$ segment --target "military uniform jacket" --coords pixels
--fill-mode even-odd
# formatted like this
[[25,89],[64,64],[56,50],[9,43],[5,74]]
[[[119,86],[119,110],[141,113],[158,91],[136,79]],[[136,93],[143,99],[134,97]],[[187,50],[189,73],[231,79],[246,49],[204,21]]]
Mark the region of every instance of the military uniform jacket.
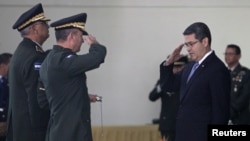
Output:
[[[159,130],[164,133],[173,132],[175,131],[175,124],[177,111],[179,103],[179,93],[176,91],[166,91],[165,86],[166,88],[165,82],[164,84],[164,78],[160,78],[157,83],[154,89],[150,92],[149,97],[149,98],[151,101],[155,101],[159,99],[161,100],[161,107],[159,125]],[[160,91],[156,89],[159,89],[156,87],[160,87]],[[161,81],[162,79],[163,81]]]
[[38,104],[37,99],[37,87],[39,72],[40,65],[46,56],[46,54],[36,43],[29,39],[24,38],[19,45],[14,53],[10,63],[9,70],[9,80],[10,94],[9,101],[8,124],[8,128],[7,141],[44,141],[47,125],[49,117],[49,111],[41,109]]
[[[177,114],[176,121],[176,135],[175,141],[207,141],[207,129],[209,124],[222,124],[226,125],[228,122],[230,114],[230,89],[231,85],[230,74],[224,63],[212,52],[199,66],[196,70],[193,75],[187,83],[187,79],[195,62],[191,62],[186,65],[180,74],[176,74],[174,75],[172,71],[173,65],[166,66],[162,66],[161,71],[167,79],[166,85],[170,86],[166,90],[180,89],[180,102]],[[176,85],[171,85],[176,81],[180,83]]]
[[231,94],[231,108],[230,117],[234,124],[249,124],[250,119],[250,115],[248,107],[249,107],[250,93],[250,73],[249,69],[238,64],[236,68],[231,72],[232,81]]
[[102,62],[103,64],[106,53],[106,49],[104,46],[97,44],[92,44],[89,50],[89,53],[82,55],[78,55],[70,50],[57,45],[54,46],[52,51],[48,55],[44,61],[40,70],[41,80],[42,80],[46,90],[46,95],[48,99],[51,112],[46,139],[46,141],[92,141],[91,125],[90,112],[90,103],[86,81],[86,76],[85,72],[92,70],[99,67]]

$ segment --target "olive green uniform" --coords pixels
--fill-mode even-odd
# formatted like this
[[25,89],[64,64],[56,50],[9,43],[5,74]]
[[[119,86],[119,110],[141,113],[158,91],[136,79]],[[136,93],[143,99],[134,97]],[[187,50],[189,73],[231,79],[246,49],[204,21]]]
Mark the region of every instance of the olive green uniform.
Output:
[[90,103],[86,81],[86,76],[85,72],[92,70],[99,67],[102,62],[103,64],[106,54],[106,49],[104,46],[97,44],[92,44],[89,50],[89,53],[82,55],[78,55],[70,50],[57,45],[55,45],[44,61],[42,65],[40,70],[41,80],[42,80],[46,90],[46,95],[48,99],[51,112],[46,139],[46,141],[92,141],[91,125],[90,116]]
[[10,63],[9,72],[9,80],[10,94],[9,101],[8,124],[8,128],[7,141],[44,141],[47,126],[49,118],[49,110],[44,110],[39,107],[37,99],[37,86],[40,66],[42,62],[46,56],[46,54],[38,44],[27,38],[24,38],[22,42],[19,45],[14,53]]
[[250,120],[249,104],[250,96],[250,72],[248,68],[244,67],[239,64],[231,73],[232,82],[231,89],[231,108],[230,117],[234,125],[235,124],[249,124]]

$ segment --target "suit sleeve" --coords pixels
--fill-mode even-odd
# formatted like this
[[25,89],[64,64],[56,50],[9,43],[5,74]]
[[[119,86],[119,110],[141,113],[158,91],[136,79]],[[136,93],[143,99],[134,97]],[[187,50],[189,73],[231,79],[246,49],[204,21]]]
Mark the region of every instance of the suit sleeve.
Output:
[[173,73],[173,69],[174,65],[172,64],[168,66],[165,66],[164,63],[166,62],[163,62],[160,67],[160,82],[162,85],[162,89],[163,93],[170,92],[174,92],[179,91],[180,88],[181,76],[183,72],[184,71],[181,71],[175,74]]

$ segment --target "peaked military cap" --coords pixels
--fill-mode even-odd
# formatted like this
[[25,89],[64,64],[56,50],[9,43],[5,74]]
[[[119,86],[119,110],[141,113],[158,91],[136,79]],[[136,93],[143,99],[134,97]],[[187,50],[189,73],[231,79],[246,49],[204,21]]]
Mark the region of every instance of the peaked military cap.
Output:
[[182,57],[178,60],[175,62],[174,63],[175,66],[179,66],[184,65],[188,63],[188,57],[186,56],[184,56]]
[[34,6],[30,9],[25,12],[21,15],[13,26],[13,27],[11,28],[16,29],[19,31],[21,31],[21,30],[35,22],[40,21],[50,21],[50,19],[47,19],[44,14],[43,8],[41,3],[38,3],[38,4]]
[[50,26],[55,28],[55,30],[59,30],[73,28],[77,28],[83,32],[83,35],[88,35],[88,34],[85,29],[85,25],[87,17],[87,14],[85,13],[81,13],[76,15],[75,15],[65,18],[62,19],[54,22],[50,24]]

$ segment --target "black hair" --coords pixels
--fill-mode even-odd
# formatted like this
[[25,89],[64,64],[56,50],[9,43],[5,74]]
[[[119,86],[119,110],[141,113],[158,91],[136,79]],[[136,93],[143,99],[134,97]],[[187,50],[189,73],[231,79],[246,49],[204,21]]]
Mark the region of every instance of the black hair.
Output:
[[77,32],[76,30],[79,30],[75,28],[67,28],[69,29],[65,29],[57,30],[55,32],[55,36],[57,41],[65,41],[70,33],[74,33],[73,34]]
[[241,54],[241,50],[239,46],[235,44],[229,44],[228,43],[227,48],[233,48],[234,49],[236,54],[239,55]]
[[4,53],[0,54],[0,64],[8,64],[9,63],[12,56],[12,54],[10,53]]
[[211,41],[212,39],[211,35],[210,30],[206,24],[201,22],[198,22],[194,23],[187,27],[183,33],[183,35],[186,35],[195,34],[195,38],[199,40],[200,41],[204,39],[206,37],[208,38],[208,42],[210,46],[211,45]]

